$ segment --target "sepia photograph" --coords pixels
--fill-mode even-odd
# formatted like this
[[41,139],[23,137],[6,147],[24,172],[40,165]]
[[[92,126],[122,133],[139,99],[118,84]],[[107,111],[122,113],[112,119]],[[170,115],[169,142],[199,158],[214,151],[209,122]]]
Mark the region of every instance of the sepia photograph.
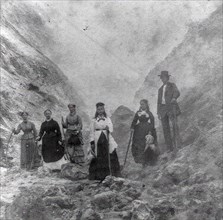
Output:
[[1,0],[0,5],[1,18],[0,35],[1,50],[0,95],[0,220],[223,220],[223,96],[223,4],[221,0]]

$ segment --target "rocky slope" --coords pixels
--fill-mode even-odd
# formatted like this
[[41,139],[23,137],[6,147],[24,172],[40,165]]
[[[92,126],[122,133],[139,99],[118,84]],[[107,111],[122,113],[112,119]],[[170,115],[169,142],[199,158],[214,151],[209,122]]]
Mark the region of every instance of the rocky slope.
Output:
[[[221,45],[221,10],[218,10],[206,21],[193,27],[182,44],[177,48],[160,64],[151,72],[156,75],[163,68],[176,68],[177,72],[182,72],[181,80],[192,75],[184,75],[188,73],[195,75],[192,81],[196,84],[186,85],[183,90],[182,80],[176,82],[183,91],[180,105],[183,111],[179,122],[183,143],[175,154],[162,153],[156,166],[144,168],[134,163],[129,152],[128,162],[123,172],[124,177],[134,180],[108,178],[101,184],[85,180],[73,181],[62,179],[60,174],[45,174],[40,171],[32,173],[20,171],[15,168],[9,170],[1,169],[2,178],[1,183],[1,210],[7,220],[43,220],[59,219],[80,220],[95,219],[156,220],[221,220],[223,216],[222,205],[222,170],[223,166],[222,159],[222,107],[219,100],[222,100],[222,87],[221,62],[219,57]],[[32,93],[33,104],[42,103],[38,107],[41,111],[45,108],[44,103],[48,103],[55,110],[64,108],[51,101],[43,102],[41,93],[46,91],[53,95],[50,90],[52,77],[46,86],[40,83],[40,94],[34,89],[29,90],[25,87],[19,86],[25,79],[25,86],[35,82],[31,71],[22,71],[22,74],[29,74],[28,77],[18,75],[18,70],[31,70],[30,64],[23,63],[25,67],[14,68],[17,63],[9,66],[2,72],[12,80],[6,86],[16,86],[15,93],[9,93],[9,97],[16,97],[17,109],[13,108],[11,99],[5,98],[5,114],[10,114],[4,117],[5,127],[14,123],[9,118],[17,120],[16,111],[22,107],[20,103],[22,99],[28,106],[28,110],[37,109],[32,104],[28,104],[29,98],[17,94]],[[121,164],[125,153],[129,136],[129,129],[134,113],[122,105],[114,113],[112,117],[115,131],[113,135],[119,146],[118,152]],[[32,53],[27,54],[32,49],[28,47],[24,53],[22,49],[26,48],[24,44],[16,44],[16,48],[8,50],[12,53],[17,52],[28,60]],[[153,90],[147,85],[154,85],[147,76],[144,87],[137,96],[146,95],[145,91],[155,91],[157,87]],[[8,32],[12,34],[5,26],[2,36],[6,38]],[[64,93],[59,83],[56,92],[61,91],[60,95]],[[32,110],[37,117],[41,117],[40,112]],[[5,53],[3,61],[9,56],[6,49]],[[187,71],[185,65],[190,66],[192,71]],[[16,77],[19,79],[17,84]],[[188,52],[187,56],[184,51]]]
[[[53,112],[53,117],[60,122],[62,114],[64,117],[68,112],[67,105],[69,102],[73,102],[77,104],[80,115],[83,117],[85,123],[88,122],[88,118],[83,111],[85,105],[83,101],[59,68],[50,60],[45,56],[28,40],[9,21],[7,21],[3,14],[2,18],[1,35],[1,115],[0,119],[1,123],[1,148],[9,137],[11,129],[16,126],[21,119],[18,113],[25,110],[29,112],[31,121],[35,122],[37,129],[39,129],[40,123],[44,120],[43,111],[49,107]],[[14,150],[18,153],[18,144]],[[18,139],[14,137],[15,143],[18,143]],[[31,25],[28,31],[32,32]]]
[[208,81],[219,74],[219,71],[221,67],[222,43],[222,9],[220,6],[216,11],[211,14],[209,18],[205,20],[201,23],[195,23],[191,25],[186,35],[184,40],[176,47],[172,51],[164,60],[155,66],[155,68],[150,71],[145,80],[141,88],[137,92],[135,96],[135,103],[142,98],[148,98],[151,104],[152,110],[156,112],[157,91],[161,84],[160,80],[157,76],[161,70],[168,70],[172,76],[171,80],[176,82],[181,91],[181,99],[188,95],[188,90],[195,87],[199,84],[204,81]]
[[[96,181],[80,180],[75,182],[63,178],[58,174],[53,174],[47,175],[40,172],[31,173],[23,172],[20,173],[16,170],[12,170],[7,173],[9,182],[7,186],[3,183],[1,187],[6,191],[2,194],[1,205],[1,214],[5,211],[5,219],[9,220],[13,219],[18,220],[100,220],[104,219],[113,220],[131,219],[134,220],[141,219],[154,220],[154,215],[147,201],[139,199],[144,189],[144,185],[140,182],[127,180],[122,178],[107,177],[102,183]],[[18,183],[20,185],[19,190],[17,187]]]
[[[152,209],[155,213],[157,219],[187,220],[196,219],[203,219],[207,220],[222,219],[222,198],[221,196],[222,184],[222,108],[221,104],[222,98],[222,64],[221,60],[222,46],[222,27],[221,22],[222,18],[221,7],[205,21],[192,27],[188,33],[185,39],[165,60],[156,66],[147,77],[141,90],[136,93],[136,100],[147,95],[149,92],[151,102],[156,99],[157,88],[156,83],[152,78],[163,69],[169,69],[173,76],[175,73],[175,79],[182,93],[180,104],[182,111],[179,121],[181,136],[183,140],[183,144],[178,149],[176,155],[163,153],[160,157],[157,165],[144,170],[133,162],[130,155],[127,166],[124,173],[127,177],[143,181],[147,188],[141,196],[152,205]],[[159,141],[161,148],[163,145],[163,139],[158,127]],[[122,134],[127,133],[127,130],[119,136],[118,131],[116,139],[120,138]],[[130,123],[132,119],[126,119],[126,124]],[[127,145],[127,136],[126,141],[125,145]]]

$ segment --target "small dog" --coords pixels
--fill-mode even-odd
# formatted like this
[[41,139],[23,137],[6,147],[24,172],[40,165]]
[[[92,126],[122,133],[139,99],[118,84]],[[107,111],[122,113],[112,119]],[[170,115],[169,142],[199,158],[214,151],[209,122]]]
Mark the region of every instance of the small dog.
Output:
[[154,138],[150,133],[145,137],[146,139],[146,146],[144,152],[149,148],[153,150],[154,152],[156,149],[156,147],[154,143]]

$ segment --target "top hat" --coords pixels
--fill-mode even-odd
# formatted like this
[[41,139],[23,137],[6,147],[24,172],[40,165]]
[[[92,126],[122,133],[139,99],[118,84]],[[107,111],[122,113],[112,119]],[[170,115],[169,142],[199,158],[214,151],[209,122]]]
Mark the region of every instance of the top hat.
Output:
[[161,70],[161,74],[157,76],[164,77],[168,77],[172,75],[169,75],[168,71],[164,71],[166,70],[162,71]]

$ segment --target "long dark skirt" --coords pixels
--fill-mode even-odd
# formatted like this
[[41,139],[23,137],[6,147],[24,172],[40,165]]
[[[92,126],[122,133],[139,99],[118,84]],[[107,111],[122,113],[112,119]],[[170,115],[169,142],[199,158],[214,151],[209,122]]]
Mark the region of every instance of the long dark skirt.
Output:
[[150,149],[147,149],[145,153],[146,142],[146,138],[145,138],[148,133],[151,132],[153,137],[154,137],[154,144],[157,145],[157,139],[156,132],[154,128],[152,128],[151,124],[147,122],[141,122],[135,126],[133,137],[132,146],[132,154],[135,162],[138,163],[145,165],[149,164],[150,162],[153,163],[156,161],[157,157],[157,153]]
[[[108,141],[104,133],[102,132],[99,138],[97,145],[97,158],[95,158],[91,161],[89,169],[89,179],[92,180],[104,180],[106,176],[110,175],[109,164],[108,159],[109,161],[108,154],[109,150]],[[111,172],[112,176],[120,176],[120,165],[119,163],[117,154],[115,150],[110,155]]]
[[32,139],[22,139],[21,142],[21,148],[20,165],[21,169],[34,169],[40,166],[41,157],[38,155],[38,151],[34,138],[30,138]]
[[55,162],[59,160],[63,157],[64,153],[64,149],[63,148],[58,142],[58,136],[57,138],[56,134],[45,134],[42,140],[42,154],[44,162],[48,163],[51,162]]

